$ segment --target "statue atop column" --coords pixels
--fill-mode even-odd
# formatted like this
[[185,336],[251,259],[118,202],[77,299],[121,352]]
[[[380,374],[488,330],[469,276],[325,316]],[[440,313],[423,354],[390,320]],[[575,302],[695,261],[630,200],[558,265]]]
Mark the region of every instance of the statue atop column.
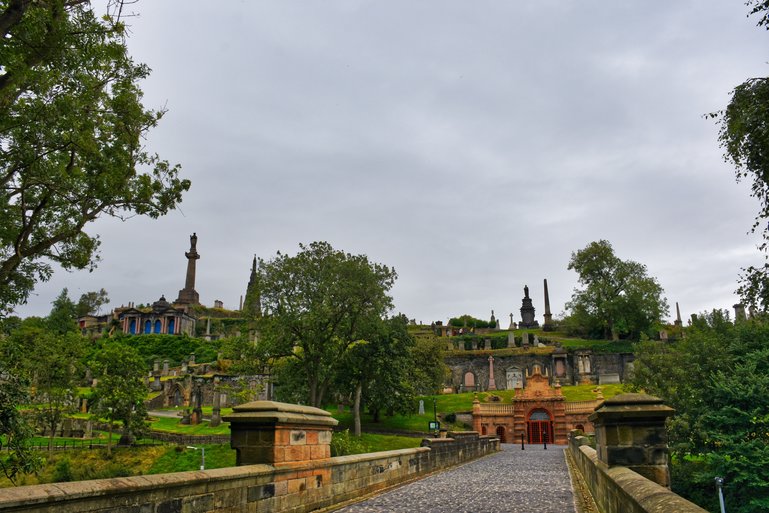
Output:
[[190,237],[190,251],[185,253],[186,258],[188,259],[185,284],[184,289],[180,290],[179,295],[175,302],[178,304],[191,304],[195,305],[199,304],[199,294],[195,289],[196,267],[196,261],[200,256],[196,249],[197,237],[195,232]]

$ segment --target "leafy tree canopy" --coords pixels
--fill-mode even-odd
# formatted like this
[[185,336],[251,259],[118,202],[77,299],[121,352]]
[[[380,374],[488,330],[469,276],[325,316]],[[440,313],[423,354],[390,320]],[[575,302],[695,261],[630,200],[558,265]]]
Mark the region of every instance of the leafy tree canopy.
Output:
[[701,316],[687,329],[686,338],[673,343],[659,342],[646,342],[637,347],[633,383],[647,392],[661,397],[677,411],[669,425],[670,445],[674,455],[673,490],[714,511],[719,510],[712,482],[717,475],[726,479],[724,491],[729,511],[744,513],[757,513],[769,510],[769,426],[769,354],[766,342],[769,337],[769,323],[765,318],[731,324],[726,311],[716,311]]
[[662,288],[654,277],[648,276],[646,266],[630,260],[622,260],[616,256],[610,243],[606,239],[591,243],[583,249],[573,253],[567,269],[578,272],[579,282],[583,287],[575,290],[566,307],[571,313],[571,322],[579,325],[586,329],[589,335],[617,339],[620,335],[635,338],[648,331],[668,312],[668,306]]
[[92,291],[82,294],[76,305],[76,313],[77,317],[88,315],[96,315],[99,313],[102,306],[110,302],[107,291],[103,288],[98,291]]
[[261,300],[264,316],[256,322],[265,354],[273,358],[285,357],[293,361],[290,366],[300,372],[307,388],[306,402],[314,406],[320,406],[333,383],[339,363],[352,344],[367,337],[392,307],[392,300],[388,293],[397,276],[393,269],[371,261],[364,255],[355,255],[335,249],[327,242],[314,242],[308,245],[300,245],[300,250],[294,257],[279,253],[275,258],[259,264]]
[[[758,248],[766,253],[769,248],[769,169],[769,77],[755,77],[748,79],[733,90],[730,102],[724,111],[713,113],[709,117],[717,118],[720,125],[719,142],[724,151],[725,160],[735,166],[737,181],[745,179],[751,182],[751,195],[759,200],[759,211],[751,230],[761,232],[764,241]],[[769,307],[769,262],[762,265],[749,267],[743,270],[737,292],[750,307],[759,307],[765,312]],[[769,0],[750,0],[746,3],[750,8],[750,14],[759,16],[758,25],[769,29]]]
[[85,225],[103,215],[125,218],[140,214],[158,218],[177,206],[191,182],[178,178],[179,169],[146,150],[143,142],[149,130],[156,125],[164,112],[144,109],[139,82],[150,74],[147,66],[133,62],[127,52],[124,25],[120,18],[123,1],[110,0],[106,17],[98,18],[89,2],[76,0],[29,1],[25,0],[0,0],[0,199],[0,315],[25,301],[37,281],[50,278],[54,261],[66,269],[92,268],[97,260],[98,237],[84,231]]

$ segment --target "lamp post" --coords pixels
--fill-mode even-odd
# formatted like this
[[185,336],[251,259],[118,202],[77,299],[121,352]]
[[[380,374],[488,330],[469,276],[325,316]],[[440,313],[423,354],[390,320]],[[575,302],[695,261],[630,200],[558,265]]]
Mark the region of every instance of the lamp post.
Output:
[[205,470],[205,448],[203,447],[198,448],[198,447],[191,446],[187,446],[188,449],[198,450],[199,448],[201,451],[201,461],[200,470]]
[[724,482],[724,478],[720,477],[715,477],[715,482],[718,490],[721,513],[726,513],[724,499],[722,490]]
[[434,396],[433,400],[434,412],[434,419],[436,428],[434,437],[439,435],[438,431],[437,410],[437,400]]

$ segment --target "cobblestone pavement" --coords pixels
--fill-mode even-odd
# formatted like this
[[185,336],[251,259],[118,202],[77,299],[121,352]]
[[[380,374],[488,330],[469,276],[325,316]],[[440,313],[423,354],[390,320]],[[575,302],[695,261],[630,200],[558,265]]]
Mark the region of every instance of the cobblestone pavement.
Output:
[[391,512],[460,513],[571,513],[575,512],[573,492],[566,464],[563,446],[550,446],[545,451],[541,445],[527,445],[525,450],[521,451],[520,446],[505,444],[500,452],[395,489],[365,501],[337,510],[348,513]]

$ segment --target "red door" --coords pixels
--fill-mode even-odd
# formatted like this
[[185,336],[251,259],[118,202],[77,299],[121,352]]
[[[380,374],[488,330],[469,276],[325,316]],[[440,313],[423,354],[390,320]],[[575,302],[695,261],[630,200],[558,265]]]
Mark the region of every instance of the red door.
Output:
[[553,424],[549,412],[543,409],[542,409],[532,411],[527,422],[528,439],[529,443],[540,444],[547,442],[553,443]]

